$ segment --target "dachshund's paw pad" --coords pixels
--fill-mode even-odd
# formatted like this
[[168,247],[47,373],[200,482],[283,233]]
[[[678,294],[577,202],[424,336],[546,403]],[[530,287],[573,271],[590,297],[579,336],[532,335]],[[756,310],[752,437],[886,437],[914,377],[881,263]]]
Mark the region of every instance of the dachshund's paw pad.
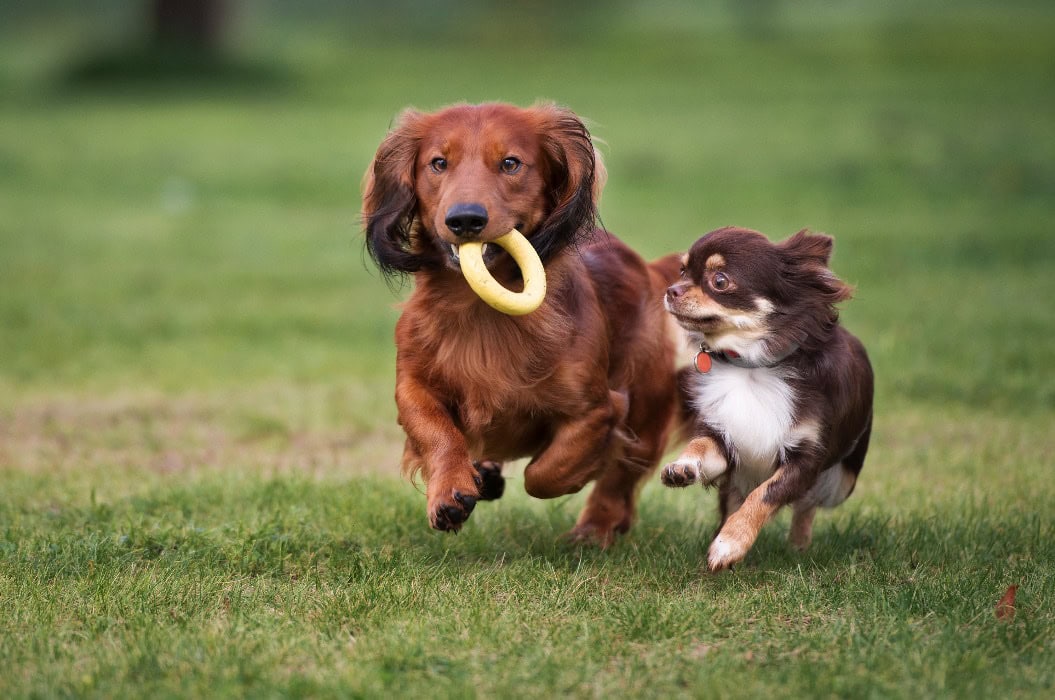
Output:
[[502,464],[494,461],[485,460],[472,462],[478,474],[473,478],[480,492],[478,500],[497,500],[503,495],[505,487],[505,480],[501,473]]
[[693,484],[700,480],[700,460],[682,458],[665,466],[661,474],[661,480],[663,484],[669,487],[685,487]]
[[456,490],[451,493],[453,501],[441,505],[436,509],[431,521],[432,528],[442,531],[450,531],[457,532],[469,517],[477,502],[476,498]]

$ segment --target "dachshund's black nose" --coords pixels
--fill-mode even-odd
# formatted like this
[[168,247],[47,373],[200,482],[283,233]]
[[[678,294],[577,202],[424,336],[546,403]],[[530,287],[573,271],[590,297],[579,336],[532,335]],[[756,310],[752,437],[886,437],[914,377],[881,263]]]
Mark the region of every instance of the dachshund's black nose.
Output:
[[488,223],[488,212],[482,205],[474,203],[459,203],[450,207],[447,213],[445,222],[450,231],[457,237],[471,237],[480,233]]

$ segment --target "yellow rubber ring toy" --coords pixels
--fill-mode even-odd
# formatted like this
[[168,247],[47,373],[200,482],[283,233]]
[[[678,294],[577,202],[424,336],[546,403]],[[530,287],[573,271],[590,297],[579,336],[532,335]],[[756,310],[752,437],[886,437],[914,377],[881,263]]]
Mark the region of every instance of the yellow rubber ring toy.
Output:
[[490,242],[499,245],[509,253],[520,269],[524,282],[524,290],[518,293],[508,290],[495,280],[487,268],[483,258],[483,242],[469,242],[459,245],[458,254],[462,273],[471,288],[482,300],[493,308],[508,315],[518,316],[527,314],[538,308],[543,302],[546,292],[545,270],[537,253],[528,240],[515,228],[508,233]]

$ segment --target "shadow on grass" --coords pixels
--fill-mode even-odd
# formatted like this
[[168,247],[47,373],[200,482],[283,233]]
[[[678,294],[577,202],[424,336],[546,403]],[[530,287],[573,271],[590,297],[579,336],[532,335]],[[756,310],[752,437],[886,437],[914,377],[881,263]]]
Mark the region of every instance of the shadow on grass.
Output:
[[[393,569],[452,579],[487,570],[544,568],[560,575],[587,570],[653,572],[668,585],[683,585],[701,577],[713,529],[710,517],[687,518],[685,513],[648,506],[636,528],[606,551],[567,542],[561,535],[573,524],[577,501],[541,503],[515,493],[496,503],[482,504],[458,536],[429,530],[421,496],[396,479],[358,479],[339,484],[284,478],[244,483],[204,483],[104,504],[37,512],[11,513],[0,507],[0,520],[14,523],[0,532],[0,558],[7,566],[28,567],[44,579],[79,578],[95,568],[139,566],[289,579],[320,576],[342,585],[374,579]],[[768,524],[745,561],[733,573],[744,581],[796,571],[828,572],[870,568],[910,577],[915,569],[935,576],[950,568],[1028,572],[1037,566],[1055,567],[1053,525],[1035,513],[994,509],[985,503],[949,512],[861,515],[818,522],[812,547],[805,553],[794,552],[786,542],[787,525],[781,520]]]

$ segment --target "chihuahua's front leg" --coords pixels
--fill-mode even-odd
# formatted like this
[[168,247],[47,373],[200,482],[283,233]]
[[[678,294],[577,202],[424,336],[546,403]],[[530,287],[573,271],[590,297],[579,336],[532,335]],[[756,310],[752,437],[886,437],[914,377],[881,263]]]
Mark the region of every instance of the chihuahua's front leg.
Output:
[[785,459],[781,462],[772,476],[748,494],[739,508],[728,515],[710,546],[708,556],[708,567],[712,572],[724,569],[742,561],[757,538],[762,527],[780,508],[801,498],[817,480],[816,445],[808,444],[787,451]]
[[661,473],[661,482],[668,487],[683,487],[699,482],[705,487],[713,485],[729,469],[729,458],[724,444],[717,433],[708,424],[698,421],[693,436],[676,460],[666,465]]

